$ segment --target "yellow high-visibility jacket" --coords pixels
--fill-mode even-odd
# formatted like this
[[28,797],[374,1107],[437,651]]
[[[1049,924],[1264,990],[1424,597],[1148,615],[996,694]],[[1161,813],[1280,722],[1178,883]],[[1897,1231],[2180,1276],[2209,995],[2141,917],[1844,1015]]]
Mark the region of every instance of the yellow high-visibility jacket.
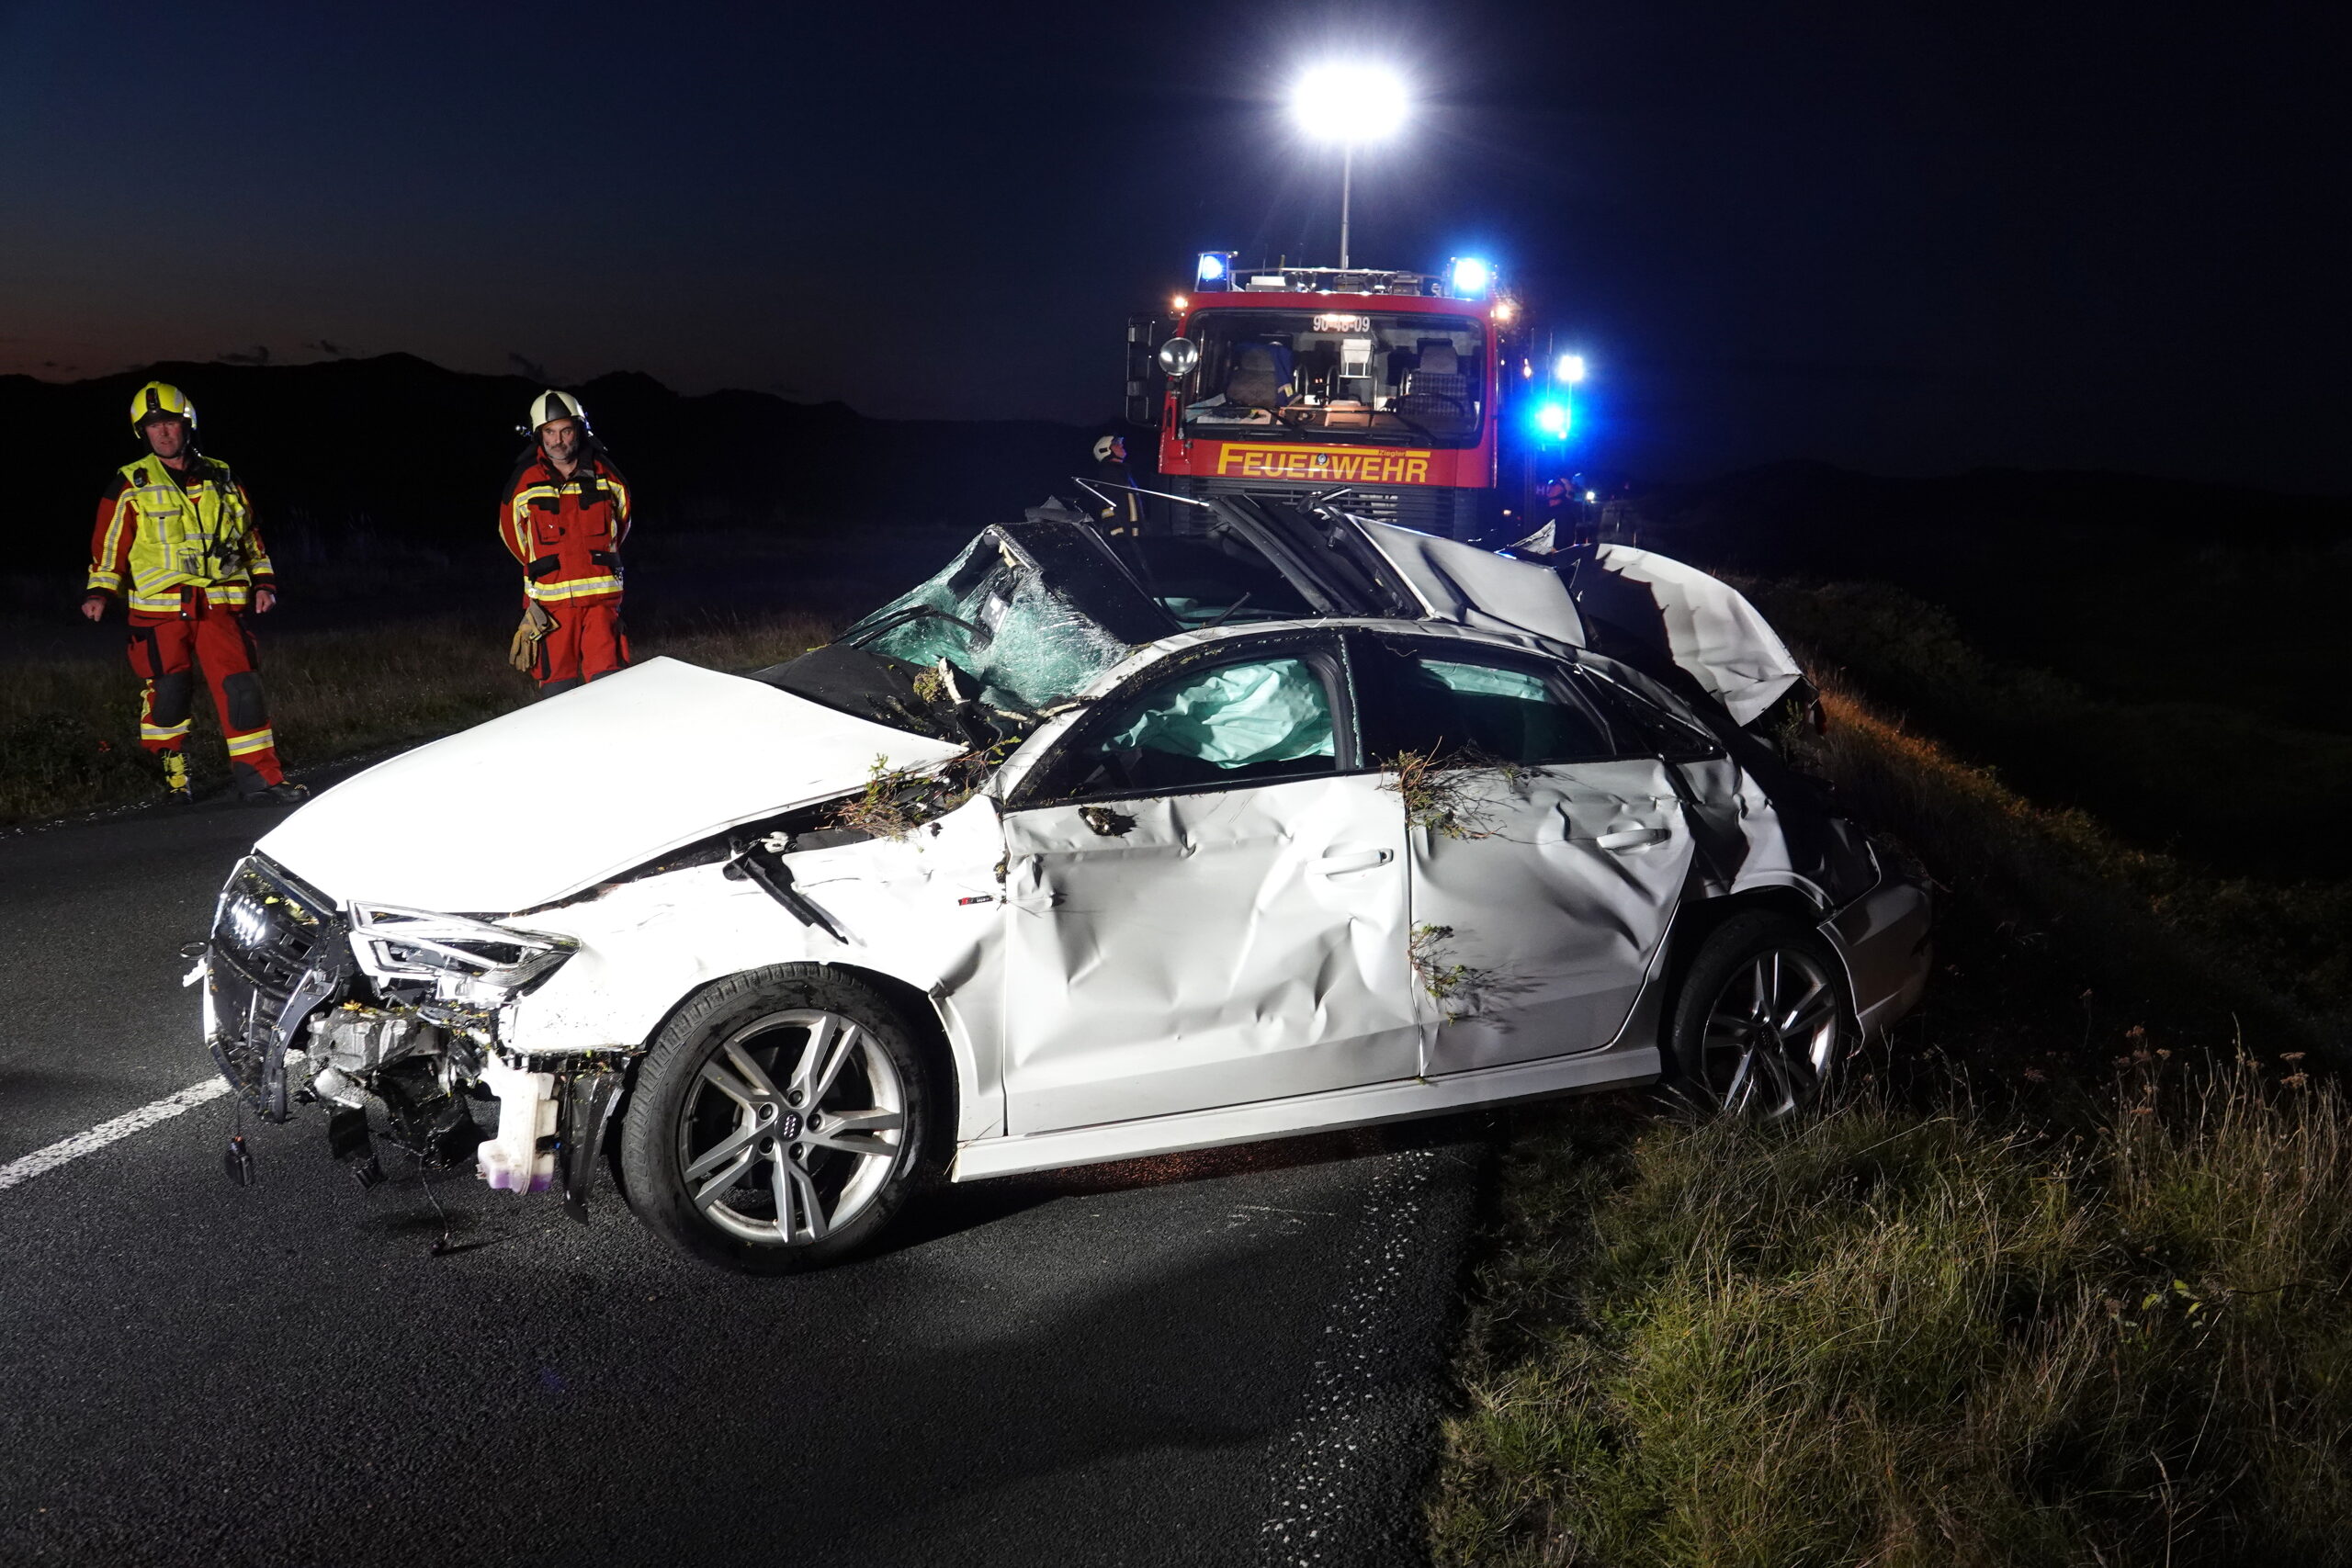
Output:
[[186,588],[201,589],[212,606],[243,609],[256,588],[272,586],[275,574],[254,519],[250,498],[224,462],[198,455],[185,470],[176,473],[153,455],[122,466],[98,506],[87,585],[90,592],[124,593],[133,615],[178,615]]

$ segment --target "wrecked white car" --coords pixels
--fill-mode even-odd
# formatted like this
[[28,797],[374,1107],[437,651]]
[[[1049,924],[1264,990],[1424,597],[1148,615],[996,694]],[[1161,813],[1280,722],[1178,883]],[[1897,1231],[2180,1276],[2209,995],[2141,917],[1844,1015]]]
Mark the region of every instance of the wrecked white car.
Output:
[[[944,572],[808,656],[746,677],[660,659],[379,764],[319,796],[264,838],[226,885],[201,964],[206,1039],[229,1080],[268,1119],[318,1102],[338,1149],[368,1170],[379,1134],[435,1162],[473,1156],[492,1187],[584,1199],[604,1163],[643,1223],[699,1258],[763,1272],[833,1261],[868,1241],[918,1186],[1297,1134],[1670,1077],[1712,1101],[1773,1111],[1801,1104],[1849,1046],[1913,1003],[1928,972],[1928,898],[1743,728],[1797,687],[1798,669],[1751,609],[1714,580],[1640,551],[1613,550],[1564,572],[1328,511],[1295,512],[1219,500],[1203,534],[1119,552],[1080,522],[1046,513],[982,533]],[[468,1102],[495,1096],[497,1132],[483,1139]]]

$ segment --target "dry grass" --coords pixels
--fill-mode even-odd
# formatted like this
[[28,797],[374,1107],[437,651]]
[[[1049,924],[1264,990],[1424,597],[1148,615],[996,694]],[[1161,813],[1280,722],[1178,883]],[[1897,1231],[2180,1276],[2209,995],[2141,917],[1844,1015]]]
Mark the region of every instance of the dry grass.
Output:
[[[1429,1519],[1434,1556],[1443,1564],[2146,1564],[2352,1562],[2352,1104],[2297,1054],[2184,1071],[2172,1053],[2139,1050],[2086,1099],[2004,1080],[1998,1110],[1951,1084],[1905,1098],[1874,1084],[1824,1116],[1788,1124],[1666,1121],[1632,1095],[1523,1117],[1502,1161],[1498,1225],[1479,1270]],[[2045,807],[1833,682],[1829,732],[1805,761],[1873,830],[1916,854],[1983,926],[2037,932],[2075,968],[2118,970],[2201,1001],[2270,1042],[2340,1047],[2352,1001],[2352,887],[2224,876],[2131,842],[2085,810]],[[1938,983],[1950,1015],[1990,1019],[2050,999],[1993,965]],[[1983,673],[1913,650],[1962,685]]]
[[1578,1106],[1521,1134],[1506,1156],[1503,1246],[1485,1268],[1463,1367],[1467,1406],[1450,1421],[1430,1519],[1436,1559],[1445,1564],[2080,1564],[2346,1562],[2352,1502],[2352,1110],[2334,1086],[2268,1082],[2245,1060],[2158,1096],[2154,1064],[2134,1066],[2091,1136],[2069,1141],[1990,1122],[1964,1101],[1926,1114],[1865,1097],[1814,1122],[1774,1125],[1650,1122],[1606,1106]]
[[1498,776],[1508,789],[1522,790],[1525,768],[1487,755],[1475,749],[1465,748],[1442,754],[1405,751],[1383,761],[1381,789],[1400,796],[1408,826],[1426,829],[1445,838],[1463,840],[1492,837],[1492,818],[1479,787],[1481,773]]
[[893,770],[887,756],[877,755],[870,766],[866,782],[860,793],[843,799],[833,807],[830,820],[834,827],[892,840],[901,840],[920,827],[961,807],[982,788],[1018,743],[1017,738],[968,750],[938,765]]
[[[1824,694],[1831,728],[1812,764],[1836,784],[1841,800],[1863,820],[1894,834],[1947,880],[1966,879],[1973,896],[2004,901],[2081,933],[2084,941],[2132,949],[2144,962],[2189,966],[2249,1004],[2340,1036],[2352,999],[2352,884],[2309,883],[2289,886],[2203,873],[2176,857],[2128,844],[2083,810],[2039,807],[2007,787],[1992,769],[1959,760],[1948,748],[1885,717],[1832,683]],[[2320,823],[2286,820],[2273,824],[2279,832],[2322,832]]]
[[[283,760],[295,769],[430,739],[484,720],[533,700],[533,684],[504,663],[510,625],[432,618],[339,631],[300,633],[263,640],[263,672]],[[0,693],[0,823],[22,822],[155,795],[161,787],[137,737],[137,683],[119,657],[17,661]],[[757,617],[711,617],[657,629],[634,638],[639,659],[665,655],[719,669],[752,669],[790,657],[829,638],[837,626],[822,615],[788,612]],[[209,698],[200,694],[189,753],[198,790],[226,785],[228,773]]]

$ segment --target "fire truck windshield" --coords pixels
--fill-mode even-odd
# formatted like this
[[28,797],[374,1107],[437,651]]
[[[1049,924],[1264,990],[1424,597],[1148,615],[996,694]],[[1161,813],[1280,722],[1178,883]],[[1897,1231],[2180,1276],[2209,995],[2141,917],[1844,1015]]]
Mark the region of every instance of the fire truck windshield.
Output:
[[1324,310],[1311,308],[1204,310],[1191,317],[1187,332],[1201,350],[1199,363],[1180,388],[1187,433],[1212,437],[1245,428],[1252,440],[1286,433],[1324,442],[1405,443],[1452,447],[1476,445],[1483,427],[1487,345],[1485,324],[1475,318],[1417,313]]

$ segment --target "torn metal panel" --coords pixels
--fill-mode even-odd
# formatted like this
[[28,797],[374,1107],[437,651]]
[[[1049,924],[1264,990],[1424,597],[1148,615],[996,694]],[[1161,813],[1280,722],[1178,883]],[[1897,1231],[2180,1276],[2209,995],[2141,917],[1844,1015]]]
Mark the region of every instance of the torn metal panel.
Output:
[[1008,1122],[1016,1134],[1174,1112],[1410,1077],[1419,1067],[1420,1029],[1408,972],[1403,813],[1375,775],[1355,774],[1102,804],[1133,821],[1115,836],[1097,831],[1080,805],[1043,806],[1007,813],[1005,1080]]
[[944,762],[965,748],[857,718],[766,684],[663,658],[649,661],[389,760],[327,791],[297,810],[261,841],[262,852],[334,896],[444,911],[509,912],[561,899],[670,850],[734,825],[858,788],[876,764],[909,769]]
[[794,889],[823,918],[820,925],[805,924],[751,879],[730,879],[720,863],[695,866],[628,883],[529,917],[533,928],[576,942],[575,956],[501,1014],[502,1043],[536,1059],[642,1047],[683,998],[711,980],[781,963],[845,964],[889,976],[930,996],[956,1061],[961,1136],[978,1136],[1002,1126],[995,1065],[1001,1012],[997,954],[1002,933],[998,867],[1004,852],[994,801],[980,796],[900,840],[872,839],[783,855]]
[[1478,629],[1576,647],[1586,642],[1585,628],[1566,585],[1551,567],[1509,558],[1474,546],[1362,518],[1350,519],[1408,585],[1428,618]]
[[1804,677],[1804,671],[1763,616],[1737,592],[1713,576],[1667,557],[1621,545],[1606,545],[1576,570],[1572,590],[1576,604],[1587,617],[1641,644],[1661,649],[1743,725],[1752,723]]
[[1597,1049],[1614,1041],[1633,1010],[1688,878],[1694,849],[1680,799],[1664,763],[1635,760],[1525,768],[1512,776],[1494,768],[1456,773],[1462,822],[1479,837],[1453,838],[1419,826],[1408,830],[1417,986],[1427,1043],[1423,1072],[1434,1076]]

